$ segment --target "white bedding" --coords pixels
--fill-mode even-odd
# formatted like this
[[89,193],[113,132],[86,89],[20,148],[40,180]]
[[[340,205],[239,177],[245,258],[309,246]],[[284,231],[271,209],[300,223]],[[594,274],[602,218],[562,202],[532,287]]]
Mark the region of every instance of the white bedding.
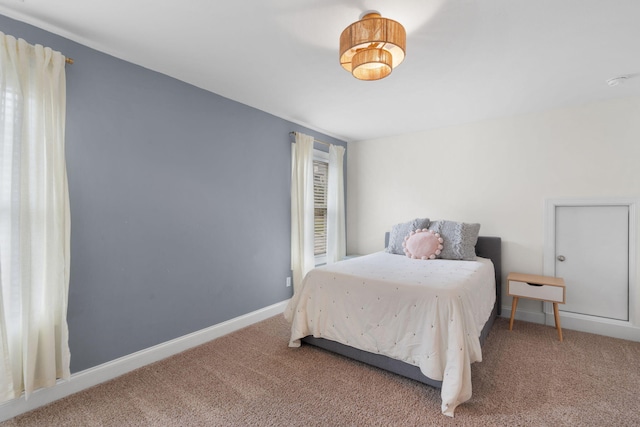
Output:
[[308,273],[284,314],[292,324],[290,342],[291,347],[299,347],[301,338],[310,335],[334,341],[373,353],[378,353],[420,367],[421,372],[428,377],[442,382],[442,412],[452,417],[456,407],[471,397],[471,363],[482,360],[479,335],[489,317],[495,301],[495,278],[493,265],[489,259],[479,258],[475,261],[429,260],[416,260],[403,256],[379,252],[317,268]]

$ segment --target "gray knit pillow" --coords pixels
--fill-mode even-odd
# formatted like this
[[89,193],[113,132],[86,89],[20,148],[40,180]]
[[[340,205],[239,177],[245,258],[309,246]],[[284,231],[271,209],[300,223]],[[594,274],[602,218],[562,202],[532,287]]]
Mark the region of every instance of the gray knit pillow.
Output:
[[434,232],[440,234],[444,241],[442,253],[437,258],[455,260],[467,260],[471,261],[476,259],[475,246],[477,242],[480,226],[477,222],[472,224],[445,220],[431,222],[429,229]]
[[429,218],[415,218],[417,219],[404,223],[394,225],[391,230],[389,237],[389,243],[385,251],[389,253],[401,255],[405,255],[403,246],[402,245],[404,238],[410,234],[414,230],[428,228],[430,223]]

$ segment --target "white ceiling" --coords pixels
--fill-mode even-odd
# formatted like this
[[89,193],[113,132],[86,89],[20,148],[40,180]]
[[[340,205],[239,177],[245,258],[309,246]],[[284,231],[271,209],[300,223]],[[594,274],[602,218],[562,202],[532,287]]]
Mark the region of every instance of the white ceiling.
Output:
[[[640,75],[612,88],[605,83],[614,76],[640,74],[640,1],[636,0],[378,0],[107,0],[0,0],[0,14],[24,21],[125,60],[168,75],[274,115],[348,141],[370,139],[481,120],[582,104],[587,102],[640,95]],[[340,32],[367,10],[377,10],[384,16],[401,22],[407,30],[407,59],[386,79],[373,82],[358,81],[339,66],[337,49]]]

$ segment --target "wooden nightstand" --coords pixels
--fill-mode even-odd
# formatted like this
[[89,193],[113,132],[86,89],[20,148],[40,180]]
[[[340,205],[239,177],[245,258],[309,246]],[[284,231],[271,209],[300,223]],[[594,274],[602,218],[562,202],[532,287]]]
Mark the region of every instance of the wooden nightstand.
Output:
[[508,273],[507,280],[507,294],[513,297],[511,316],[508,330],[512,330],[514,318],[519,298],[526,298],[550,302],[554,303],[553,304],[555,324],[558,332],[559,340],[563,341],[561,326],[558,308],[558,303],[565,304],[565,286],[563,278],[516,273]]

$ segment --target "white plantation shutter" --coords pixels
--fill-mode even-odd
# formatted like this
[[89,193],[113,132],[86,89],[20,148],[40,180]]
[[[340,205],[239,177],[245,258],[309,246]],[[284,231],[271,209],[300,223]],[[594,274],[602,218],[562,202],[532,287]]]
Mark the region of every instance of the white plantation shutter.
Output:
[[326,255],[327,247],[327,194],[328,172],[328,163],[324,161],[314,160],[313,165],[314,178],[313,182],[314,192],[314,256]]

